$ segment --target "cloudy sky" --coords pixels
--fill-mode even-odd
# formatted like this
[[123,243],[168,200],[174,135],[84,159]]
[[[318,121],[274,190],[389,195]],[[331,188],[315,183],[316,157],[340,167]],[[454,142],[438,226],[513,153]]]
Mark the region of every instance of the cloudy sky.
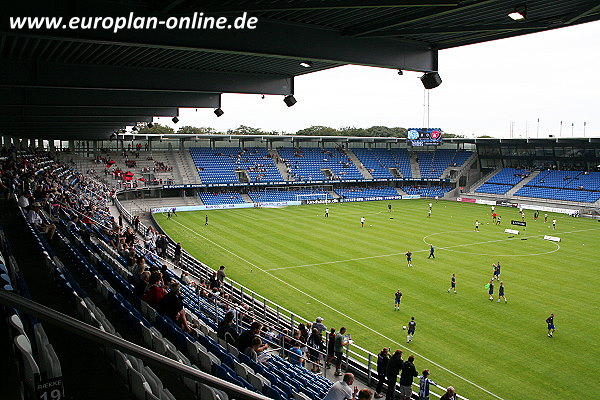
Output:
[[[597,71],[600,61],[600,21],[586,24],[508,39],[441,51],[439,65],[443,85],[429,91],[429,125],[424,117],[424,89],[419,79],[420,73],[407,72],[400,77],[395,70],[354,66],[346,66],[306,75],[296,78],[295,85],[297,104],[290,108],[286,107],[281,96],[269,96],[224,94],[222,98],[223,117],[218,118],[209,110],[181,110],[179,125],[210,126],[222,131],[244,124],[266,130],[278,130],[293,132],[312,125],[369,127],[375,125],[410,127],[428,126],[441,128],[447,132],[469,136],[488,135],[498,137],[509,137],[513,125],[513,137],[537,137],[539,117],[539,137],[558,136],[562,119],[562,136],[583,136],[586,121],[585,136],[600,136],[600,75]],[[174,126],[170,120],[162,118],[158,122]]]

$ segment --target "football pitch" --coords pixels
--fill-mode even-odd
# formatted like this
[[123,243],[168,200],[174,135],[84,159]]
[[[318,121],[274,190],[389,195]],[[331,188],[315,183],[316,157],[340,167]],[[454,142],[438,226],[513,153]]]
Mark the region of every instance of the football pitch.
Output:
[[[514,219],[521,220],[516,208],[495,207],[502,220],[501,226],[493,225],[490,206],[445,201],[401,200],[389,202],[368,202],[252,209],[182,212],[169,221],[164,214],[155,214],[157,221],[169,235],[194,256],[213,268],[225,265],[227,276],[310,321],[321,315],[327,328],[345,326],[356,343],[376,354],[384,347],[404,349],[404,358],[414,353],[416,370],[430,369],[432,379],[443,386],[453,385],[458,393],[472,400],[501,399],[592,398],[600,392],[600,380],[594,377],[600,370],[600,346],[598,340],[600,265],[600,225],[597,221],[549,213],[546,224],[542,212],[538,221],[533,220],[533,211],[525,210],[526,231],[509,223]],[[485,285],[492,276],[492,264],[499,261],[502,265],[501,276],[508,302],[497,302],[497,281],[493,301],[489,300]],[[413,315],[418,326],[413,341],[407,344],[403,327]],[[548,338],[545,320],[551,312],[555,314],[556,331],[553,338]],[[399,288],[403,294],[401,311],[394,311],[394,293]],[[457,294],[448,291],[453,272],[457,281]],[[513,237],[504,233],[505,228],[518,228],[522,233]],[[413,252],[413,268],[407,267],[405,252]],[[545,234],[561,237],[560,243],[543,240]],[[428,259],[430,243],[435,246],[435,258]],[[476,218],[480,223],[480,233],[474,230]],[[433,205],[431,218],[427,218],[430,201]],[[553,218],[557,219],[556,231],[550,225]],[[323,216],[327,206],[330,210],[328,219]],[[365,217],[365,227],[361,227],[360,218]],[[209,225],[205,227],[205,215],[209,216]]]

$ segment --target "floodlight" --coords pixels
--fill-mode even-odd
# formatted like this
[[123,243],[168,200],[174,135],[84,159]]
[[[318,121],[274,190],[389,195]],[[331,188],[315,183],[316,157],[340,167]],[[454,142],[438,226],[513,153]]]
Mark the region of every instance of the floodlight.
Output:
[[177,116],[176,116],[172,118],[172,122],[176,124],[180,121],[179,120]]
[[299,65],[305,68],[309,68],[312,67],[312,63],[311,62],[303,61],[305,62],[300,62],[300,64]]
[[286,97],[285,95],[284,101],[287,106],[290,107],[297,103],[297,101],[294,97],[293,95],[287,95]]
[[437,72],[428,72],[430,73],[426,73],[420,78],[425,89],[432,89],[438,87],[442,82],[441,78]]
[[222,116],[224,113],[224,111],[220,108],[218,108],[214,110],[214,114],[218,117]]

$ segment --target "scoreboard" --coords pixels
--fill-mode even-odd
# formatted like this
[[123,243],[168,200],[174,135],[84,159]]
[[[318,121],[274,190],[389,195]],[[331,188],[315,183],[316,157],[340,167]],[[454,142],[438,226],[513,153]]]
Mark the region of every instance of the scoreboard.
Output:
[[440,145],[442,142],[442,130],[438,128],[409,128],[407,134],[407,138],[409,142],[412,146],[419,146]]

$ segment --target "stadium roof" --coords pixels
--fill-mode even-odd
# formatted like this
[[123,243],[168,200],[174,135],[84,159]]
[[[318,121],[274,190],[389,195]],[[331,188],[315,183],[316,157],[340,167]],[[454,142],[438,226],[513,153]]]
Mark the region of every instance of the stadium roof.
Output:
[[[177,116],[177,107],[210,108],[220,107],[220,93],[294,94],[294,76],[350,64],[427,72],[438,71],[438,50],[574,25],[600,19],[599,1],[565,0],[535,0],[519,2],[500,0],[287,0],[242,1],[210,0],[205,1],[109,0],[53,2],[34,0],[3,5],[0,30],[0,133],[21,137],[48,138],[105,138],[116,129],[158,116]],[[196,29],[124,29],[114,32],[117,18],[148,17],[164,21],[171,17],[193,18],[194,11],[208,17],[228,17],[230,22],[244,13],[258,18],[255,29],[200,30]],[[59,29],[14,28],[10,26],[10,17],[63,17]],[[65,29],[70,17],[111,17],[114,25],[108,29]],[[507,16],[517,6],[526,18],[515,22]]]

